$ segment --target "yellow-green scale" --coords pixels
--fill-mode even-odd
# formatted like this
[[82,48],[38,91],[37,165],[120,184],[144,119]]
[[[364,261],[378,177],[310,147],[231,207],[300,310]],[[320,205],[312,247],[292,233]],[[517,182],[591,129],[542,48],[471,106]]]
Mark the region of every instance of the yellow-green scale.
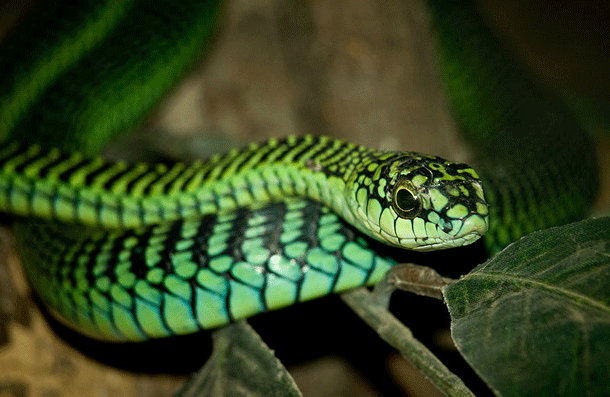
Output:
[[[347,217],[345,199],[342,194],[333,194],[344,189],[348,175],[329,176],[324,167],[336,162],[342,163],[349,154],[344,144],[353,150],[353,146],[326,138],[308,137],[269,141],[264,145],[254,145],[241,151],[235,151],[223,157],[218,157],[203,165],[199,163],[188,167],[178,164],[168,169],[164,165],[150,166],[139,164],[129,165],[123,162],[108,163],[96,158],[77,166],[84,158],[78,153],[70,155],[58,162],[52,162],[61,156],[57,150],[51,150],[35,163],[27,166],[26,173],[15,174],[12,170],[34,155],[41,156],[39,147],[32,154],[27,149],[21,154],[10,152],[11,158],[0,167],[0,209],[24,215],[32,213],[43,218],[77,221],[90,225],[111,228],[128,228],[175,219],[233,209],[237,206],[260,204],[292,195],[304,195],[324,202]],[[353,154],[346,167],[340,166],[343,173],[354,169],[354,161],[360,158]],[[54,163],[44,176],[40,175],[42,164]],[[369,154],[373,153],[363,148],[360,152]]]

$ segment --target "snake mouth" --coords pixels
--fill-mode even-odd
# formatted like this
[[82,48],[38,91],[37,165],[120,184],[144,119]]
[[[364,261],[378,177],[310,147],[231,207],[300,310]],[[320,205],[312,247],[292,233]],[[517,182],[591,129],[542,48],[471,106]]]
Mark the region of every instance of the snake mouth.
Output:
[[413,222],[400,220],[383,224],[378,224],[369,220],[367,227],[361,229],[375,239],[383,241],[391,245],[406,249],[418,251],[426,251],[453,248],[470,244],[477,240],[487,232],[489,224],[487,216],[474,214],[464,218],[451,220],[453,227],[447,231],[447,222],[425,222],[420,218],[420,225],[416,228]]
[[467,234],[460,237],[447,240],[439,238],[430,238],[426,240],[417,240],[418,245],[411,249],[413,250],[422,252],[444,249],[455,248],[463,246],[468,245],[478,240],[483,235],[476,232],[471,233]]
[[455,233],[445,233],[440,225],[436,225],[437,234],[434,236],[399,238],[399,245],[406,247],[415,251],[428,251],[452,248],[468,245],[474,242],[484,235],[488,229],[488,218],[479,216],[470,216],[463,221]]

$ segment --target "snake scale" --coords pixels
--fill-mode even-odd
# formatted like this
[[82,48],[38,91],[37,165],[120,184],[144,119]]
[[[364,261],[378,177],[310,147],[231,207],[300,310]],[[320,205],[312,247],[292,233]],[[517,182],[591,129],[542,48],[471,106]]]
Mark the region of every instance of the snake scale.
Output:
[[222,18],[219,1],[164,1],[110,0],[103,2],[45,2],[1,48],[0,61],[3,83],[0,89],[0,210],[15,215],[14,229],[30,283],[52,313],[72,327],[95,338],[117,341],[135,341],[195,332],[327,294],[377,282],[397,261],[381,252],[379,242],[410,249],[429,250],[467,245],[483,235],[490,254],[530,231],[582,218],[596,193],[596,162],[589,138],[558,102],[547,98],[502,51],[471,3],[432,0],[431,13],[438,43],[440,63],[458,123],[479,154],[470,166],[416,153],[380,151],[329,138],[312,136],[278,138],[192,164],[131,164],[95,157],[105,143],[121,132],[135,126],[203,53]]

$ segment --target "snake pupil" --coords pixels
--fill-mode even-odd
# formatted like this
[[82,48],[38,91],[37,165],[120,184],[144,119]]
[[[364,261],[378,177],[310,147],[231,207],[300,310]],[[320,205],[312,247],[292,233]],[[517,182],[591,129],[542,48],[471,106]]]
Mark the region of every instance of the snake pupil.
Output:
[[404,218],[412,219],[419,214],[421,207],[421,203],[416,193],[414,194],[415,188],[410,181],[404,181],[395,188],[393,198],[393,207],[398,215]]
[[398,189],[396,196],[396,203],[399,208],[406,212],[412,211],[418,206],[418,202],[410,191],[406,189]]

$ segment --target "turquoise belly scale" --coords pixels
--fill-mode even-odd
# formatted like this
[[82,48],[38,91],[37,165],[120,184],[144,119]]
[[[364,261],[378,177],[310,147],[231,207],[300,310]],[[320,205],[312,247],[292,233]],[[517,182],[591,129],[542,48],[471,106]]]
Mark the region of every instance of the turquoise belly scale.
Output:
[[[364,238],[320,204],[302,200],[291,200],[252,211],[239,210],[225,215],[208,215],[195,221],[178,221],[136,230],[114,236],[112,232],[89,233],[85,230],[73,229],[74,235],[68,237],[61,226],[36,222],[19,225],[19,234],[32,236],[28,250],[22,250],[26,263],[39,263],[28,267],[29,278],[45,303],[82,332],[97,338],[116,340],[138,340],[190,333],[223,325],[231,321],[363,285],[376,283],[395,261],[376,254],[368,247],[374,243]],[[49,251],[48,241],[59,235],[62,242]],[[284,220],[278,228],[278,218]]]

